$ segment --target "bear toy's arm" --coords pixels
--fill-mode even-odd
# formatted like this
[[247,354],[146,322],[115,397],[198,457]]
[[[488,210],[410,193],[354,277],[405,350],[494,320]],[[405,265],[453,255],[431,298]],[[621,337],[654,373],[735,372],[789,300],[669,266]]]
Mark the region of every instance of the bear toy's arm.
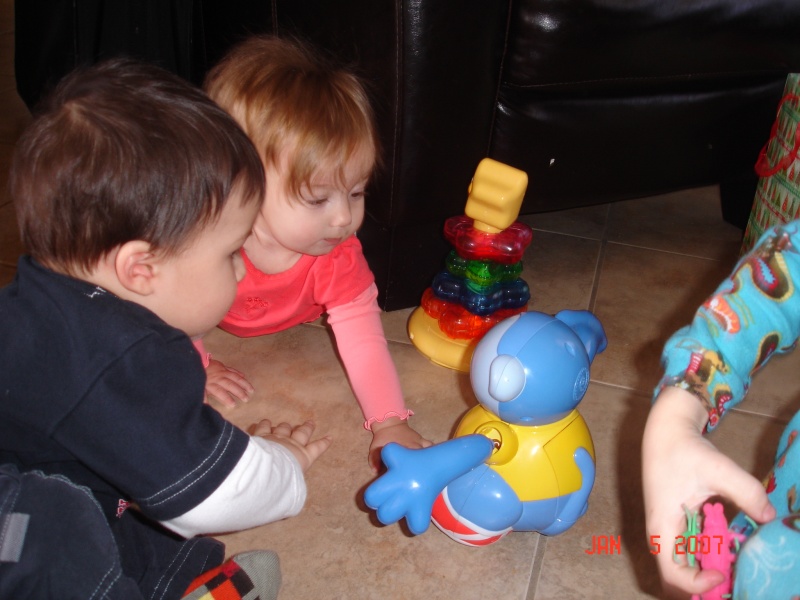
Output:
[[453,439],[427,448],[410,450],[395,443],[386,444],[380,456],[387,467],[387,472],[369,485],[364,494],[364,502],[371,508],[376,510],[379,521],[386,525],[396,522],[405,517],[410,531],[415,535],[423,534],[429,526],[433,504],[436,498],[450,482],[483,463],[492,453],[494,447],[492,441],[482,435],[474,434]]
[[588,507],[588,499],[594,484],[596,471],[595,463],[588,451],[582,447],[578,447],[574,454],[574,460],[581,473],[581,487],[569,496],[566,503],[561,509],[555,521],[548,527],[539,531],[545,535],[556,535],[568,529],[584,514]]

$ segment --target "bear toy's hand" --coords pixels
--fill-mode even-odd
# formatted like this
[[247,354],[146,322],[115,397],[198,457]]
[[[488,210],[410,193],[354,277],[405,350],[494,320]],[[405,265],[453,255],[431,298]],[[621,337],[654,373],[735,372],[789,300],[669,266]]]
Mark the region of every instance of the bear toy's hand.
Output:
[[410,450],[395,443],[389,443],[382,450],[381,457],[388,469],[386,473],[369,485],[364,494],[365,504],[376,511],[380,522],[387,525],[406,518],[409,530],[415,535],[423,534],[429,526],[433,504],[436,498],[449,483],[482,463],[493,453],[493,443],[483,435],[470,435],[453,439],[427,448]]

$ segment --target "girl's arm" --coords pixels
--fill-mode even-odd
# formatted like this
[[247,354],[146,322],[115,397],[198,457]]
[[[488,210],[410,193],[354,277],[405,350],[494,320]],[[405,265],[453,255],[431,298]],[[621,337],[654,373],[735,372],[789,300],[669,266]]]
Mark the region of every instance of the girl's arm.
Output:
[[752,376],[775,353],[783,353],[793,348],[800,334],[800,294],[795,290],[796,280],[800,274],[800,220],[774,229],[765,234],[754,249],[742,258],[731,275],[698,310],[691,325],[676,332],[667,343],[662,356],[665,371],[655,395],[670,386],[679,387],[698,398],[707,412],[706,431],[713,430],[727,411],[743,400],[750,385]]
[[377,289],[374,283],[352,301],[328,310],[328,321],[334,332],[338,349],[352,388],[365,418],[364,427],[373,432],[373,439],[369,452],[369,461],[376,470],[380,462],[379,451],[386,443],[395,442],[409,448],[428,447],[431,443],[408,426],[407,420],[413,413],[405,406],[398,374],[389,352],[380,317],[380,309],[377,304]]
[[405,406],[398,374],[389,352],[380,317],[380,309],[377,303],[377,288],[374,283],[352,301],[328,310],[328,321],[334,332],[338,349],[353,391],[365,417],[364,427],[370,431],[373,425],[394,416],[405,421],[413,413]]

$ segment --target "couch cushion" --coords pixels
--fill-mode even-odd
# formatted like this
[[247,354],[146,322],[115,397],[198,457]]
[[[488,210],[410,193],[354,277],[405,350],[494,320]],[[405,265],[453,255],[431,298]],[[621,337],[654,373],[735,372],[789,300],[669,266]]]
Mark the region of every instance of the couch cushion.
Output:
[[696,91],[719,86],[719,80],[735,81],[773,78],[800,64],[800,3],[786,0],[614,0],[523,0],[515,4],[511,18],[502,84],[511,87],[535,88],[538,93],[569,94],[576,92],[598,94],[641,92],[642,88],[673,91],[677,89]]

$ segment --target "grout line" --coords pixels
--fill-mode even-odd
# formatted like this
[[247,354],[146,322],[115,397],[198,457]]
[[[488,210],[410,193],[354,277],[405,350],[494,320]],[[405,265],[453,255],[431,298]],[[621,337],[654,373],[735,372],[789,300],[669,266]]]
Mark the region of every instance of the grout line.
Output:
[[605,257],[608,240],[608,233],[609,223],[611,216],[611,203],[606,208],[606,216],[600,240],[600,246],[595,267],[595,271],[593,276],[592,289],[589,301],[588,311],[594,311],[599,288],[601,272]]
[[534,600],[536,595],[536,591],[541,574],[544,560],[547,542],[547,536],[537,533],[537,543],[533,553],[533,558],[527,592],[524,600]]
[[764,419],[786,425],[790,422],[790,418],[784,418],[777,415],[772,415],[741,408],[737,406],[730,409],[729,413],[736,413],[745,416]]
[[605,257],[607,244],[605,239],[600,241],[600,246],[595,266],[595,271],[593,276],[592,287],[588,305],[588,310],[594,312],[595,308],[596,300],[599,290],[600,278]]
[[539,227],[531,227],[536,232],[575,238],[584,240],[597,241],[602,241],[602,233],[600,237],[586,235],[581,235],[579,234],[552,229],[547,229]]
[[648,392],[644,391],[625,385],[612,383],[598,380],[591,378],[590,381],[591,384],[597,385],[609,388],[616,390],[634,393],[642,396],[646,398],[650,397],[652,395]]
[[716,258],[672,250],[659,248],[624,242],[614,241],[609,241],[606,243],[610,244],[632,248],[646,250],[679,256],[692,258],[714,262],[724,262],[729,259]]

